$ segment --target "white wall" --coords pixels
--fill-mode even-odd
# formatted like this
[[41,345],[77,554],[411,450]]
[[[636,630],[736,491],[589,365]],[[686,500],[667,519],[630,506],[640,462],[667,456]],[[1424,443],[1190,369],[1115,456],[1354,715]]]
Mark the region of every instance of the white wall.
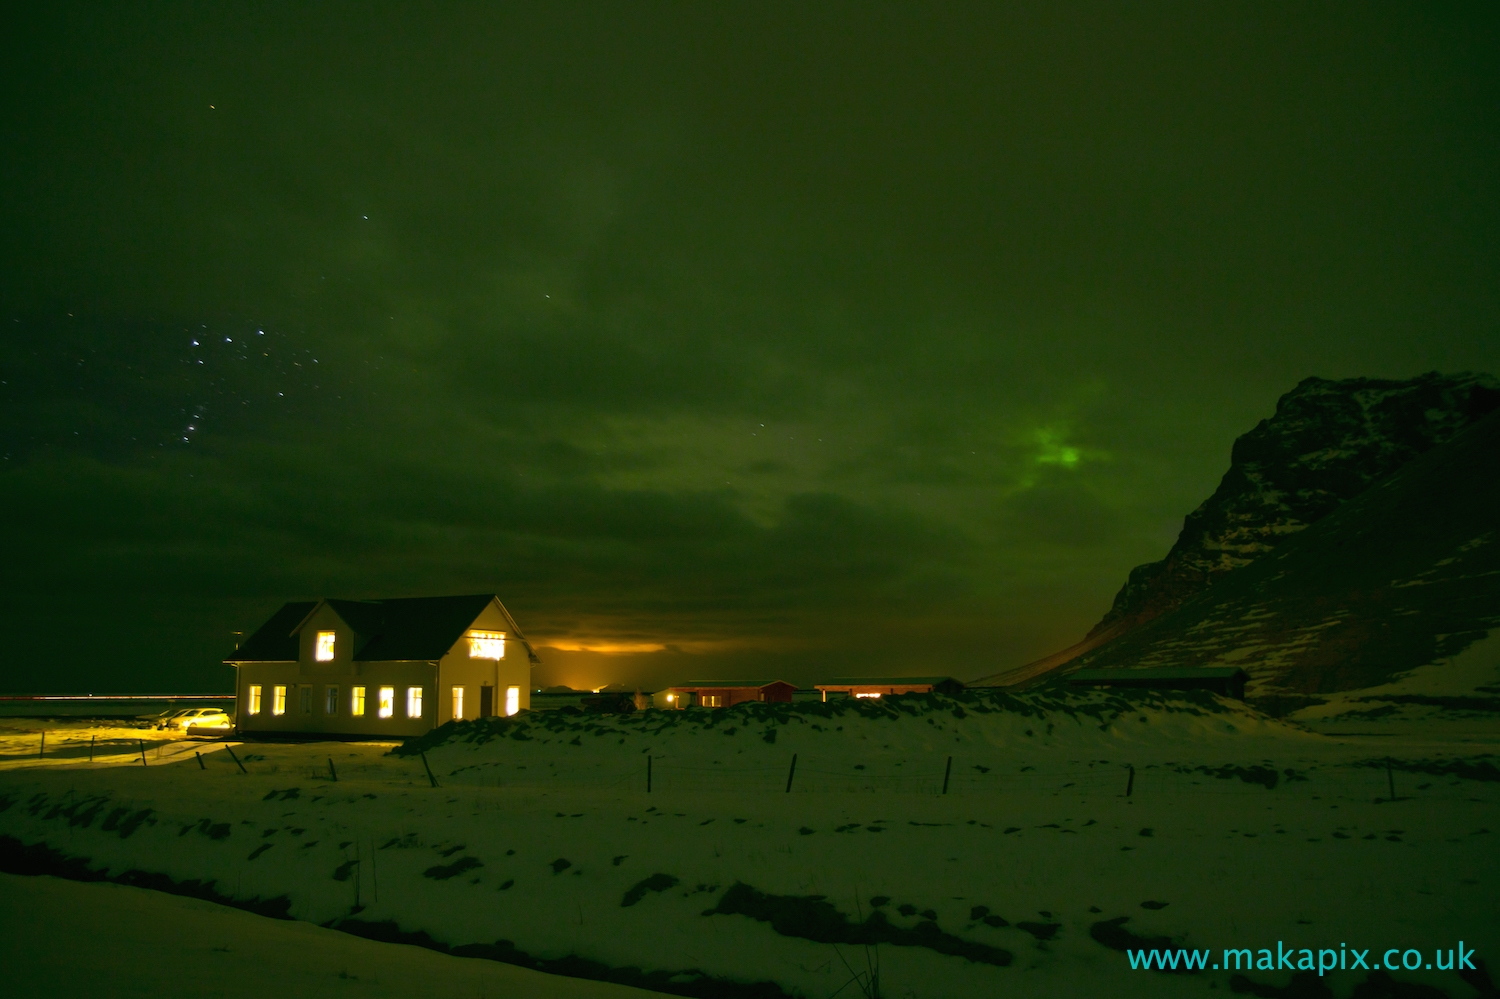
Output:
[[497,715],[505,714],[506,689],[513,686],[518,688],[520,710],[530,710],[531,669],[526,647],[516,636],[501,610],[492,601],[469,628],[475,630],[506,633],[505,656],[501,660],[470,659],[468,638],[463,638],[441,659],[438,725],[453,719],[452,686],[465,687],[464,718],[471,719],[479,717],[483,685],[490,685],[495,691],[492,712]]
[[[433,664],[418,662],[348,664],[343,670],[308,670],[305,664],[250,663],[237,667],[237,723],[241,732],[321,733],[400,738],[423,734],[436,725],[437,707]],[[413,719],[406,716],[407,687],[423,687],[423,716]],[[378,717],[378,692],[382,686],[393,687],[394,711],[391,718]],[[365,687],[365,713],[361,718],[351,715],[351,697],[354,686]],[[286,713],[278,717],[272,713],[274,686],[287,686]],[[259,715],[249,715],[249,688],[254,683],[262,687]],[[337,686],[336,711],[326,712],[326,694],[328,686]],[[310,687],[310,712],[302,712],[300,688]]]

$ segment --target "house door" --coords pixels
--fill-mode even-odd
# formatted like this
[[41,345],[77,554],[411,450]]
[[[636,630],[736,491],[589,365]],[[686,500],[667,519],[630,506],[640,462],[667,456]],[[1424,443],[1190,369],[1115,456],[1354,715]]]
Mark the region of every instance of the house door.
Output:
[[491,717],[494,713],[494,687],[487,685],[481,686],[480,707],[480,717]]

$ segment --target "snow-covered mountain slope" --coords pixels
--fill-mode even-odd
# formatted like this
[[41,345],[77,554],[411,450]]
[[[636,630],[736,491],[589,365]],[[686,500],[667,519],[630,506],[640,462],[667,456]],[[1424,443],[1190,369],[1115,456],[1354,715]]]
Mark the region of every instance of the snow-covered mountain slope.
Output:
[[1307,378],[1278,401],[1276,413],[1233,442],[1230,466],[1214,493],[1187,517],[1178,540],[1164,559],[1136,567],[1091,635],[1112,629],[1124,631],[1174,609],[1232,570],[1251,563],[1419,455],[1446,442],[1500,406],[1500,382],[1486,374],[1441,375],[1435,372],[1407,380]]
[[1251,674],[1251,697],[1324,694],[1385,684],[1415,670],[1448,661],[1500,623],[1500,413],[1496,413],[1422,455],[1307,528],[1283,540],[1274,551],[1223,577],[1204,593],[1075,660],[1071,667],[1241,666]]

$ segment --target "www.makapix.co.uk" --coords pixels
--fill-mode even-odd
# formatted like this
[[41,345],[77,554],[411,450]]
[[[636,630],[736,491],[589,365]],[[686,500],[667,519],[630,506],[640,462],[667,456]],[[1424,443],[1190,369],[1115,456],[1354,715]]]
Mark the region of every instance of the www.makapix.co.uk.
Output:
[[1133,970],[1207,970],[1316,971],[1319,976],[1335,970],[1441,971],[1474,970],[1473,957],[1475,952],[1460,940],[1456,949],[1437,948],[1430,954],[1415,948],[1389,948],[1382,952],[1374,948],[1356,949],[1341,943],[1338,948],[1287,948],[1283,941],[1277,941],[1275,949],[1225,948],[1218,962],[1212,960],[1213,950],[1165,949],[1126,950]]

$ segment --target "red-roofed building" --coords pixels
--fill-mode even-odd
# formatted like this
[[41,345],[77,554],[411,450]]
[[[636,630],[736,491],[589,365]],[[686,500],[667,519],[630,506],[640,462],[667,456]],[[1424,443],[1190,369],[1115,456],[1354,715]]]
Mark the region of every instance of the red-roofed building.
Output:
[[796,689],[795,685],[779,680],[727,680],[723,681],[692,681],[670,687],[668,693],[668,707],[673,708],[683,708],[695,706],[713,708],[727,707],[746,702],[775,702],[790,703]]
[[964,689],[964,685],[954,678],[945,676],[916,676],[912,677],[853,677],[835,678],[826,683],[815,684],[815,689],[822,693],[822,700],[827,701],[830,694],[850,696],[858,698],[876,698],[911,693],[956,693]]

